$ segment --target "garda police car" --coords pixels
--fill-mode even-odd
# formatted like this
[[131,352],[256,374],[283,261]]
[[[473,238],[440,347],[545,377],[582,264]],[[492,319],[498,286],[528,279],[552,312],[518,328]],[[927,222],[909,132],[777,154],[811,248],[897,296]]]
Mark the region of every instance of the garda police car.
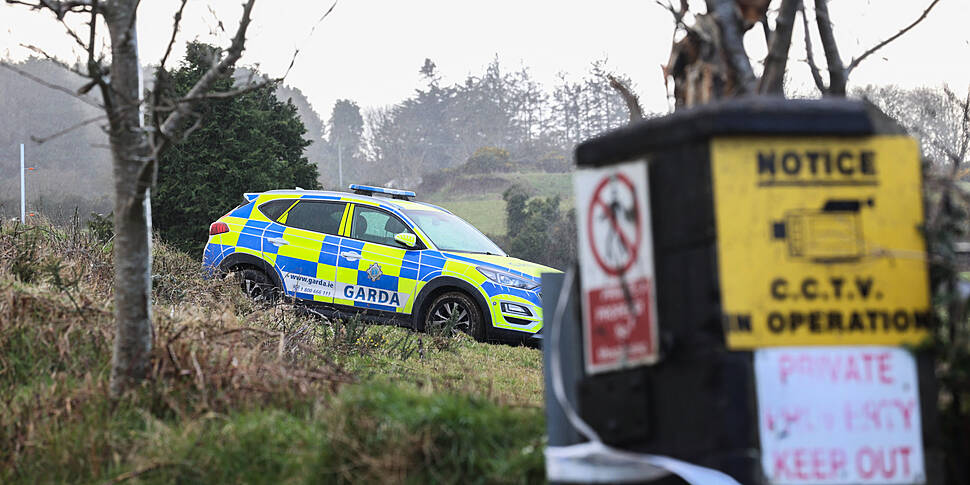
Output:
[[467,222],[438,206],[414,201],[414,192],[351,184],[354,194],[328,191],[280,190],[245,194],[246,202],[211,224],[203,258],[206,267],[224,273],[239,273],[244,289],[253,298],[275,291],[315,306],[328,315],[343,316],[360,313],[372,319],[407,324],[418,330],[450,322],[479,340],[521,338],[535,335],[542,327],[540,274],[554,269],[507,256],[498,246]]

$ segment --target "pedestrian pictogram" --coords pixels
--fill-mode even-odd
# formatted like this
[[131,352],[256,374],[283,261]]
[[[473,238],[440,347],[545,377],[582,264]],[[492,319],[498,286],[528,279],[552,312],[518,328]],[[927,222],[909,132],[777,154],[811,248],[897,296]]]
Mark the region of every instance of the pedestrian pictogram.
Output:
[[650,227],[647,173],[646,162],[633,162],[602,169],[582,170],[574,176],[577,204],[579,231],[580,276],[582,288],[583,321],[586,368],[588,375],[656,362],[658,356],[653,254]]
[[630,269],[636,260],[643,234],[634,186],[630,179],[621,173],[603,178],[596,188],[588,211],[587,236],[590,242],[593,255],[598,265],[607,273],[614,276],[620,276]]

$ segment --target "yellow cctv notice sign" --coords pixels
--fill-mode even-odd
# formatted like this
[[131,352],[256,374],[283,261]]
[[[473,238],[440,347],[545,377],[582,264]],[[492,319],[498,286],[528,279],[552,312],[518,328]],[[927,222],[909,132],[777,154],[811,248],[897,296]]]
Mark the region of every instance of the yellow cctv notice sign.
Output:
[[915,344],[928,334],[930,307],[925,242],[919,228],[923,222],[920,157],[916,141],[906,136],[876,136],[860,138],[815,138],[739,137],[713,139],[711,149],[721,294],[728,349],[799,345]]

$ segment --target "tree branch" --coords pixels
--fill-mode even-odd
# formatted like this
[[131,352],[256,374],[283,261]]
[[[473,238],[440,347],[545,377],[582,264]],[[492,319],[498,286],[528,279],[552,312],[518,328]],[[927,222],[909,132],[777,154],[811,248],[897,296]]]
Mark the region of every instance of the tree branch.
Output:
[[879,43],[865,52],[857,58],[852,60],[846,70],[846,77],[850,74],[853,69],[858,66],[859,63],[878,50],[901,36],[913,28],[927,17],[929,13],[939,2],[939,0],[933,0],[930,4],[916,20],[898,32],[894,35]]
[[674,7],[670,0],[666,3],[664,3],[659,0],[655,0],[655,3],[671,13],[674,19],[675,27],[675,34],[678,28],[682,28],[686,29],[687,27],[683,20],[688,11],[687,0],[680,0],[680,8],[678,9]]
[[80,37],[64,20],[64,16],[69,12],[83,12],[91,9],[97,0],[64,1],[48,0],[39,0],[37,3],[27,2],[19,0],[6,0],[6,3],[28,6],[33,10],[41,10],[45,9],[53,12],[58,20],[64,27],[69,36],[81,47],[86,49],[86,45]]
[[88,125],[107,118],[107,114],[102,114],[92,118],[84,120],[69,127],[45,137],[40,137],[32,136],[30,137],[32,141],[38,144],[42,144],[52,140]]
[[634,93],[621,81],[611,74],[607,74],[606,77],[611,87],[619,93],[624,100],[628,108],[630,123],[643,119],[643,113],[640,105],[638,96]]
[[959,149],[959,161],[964,160],[970,148],[970,86],[968,86],[967,96],[965,100],[961,102],[951,90],[947,86],[944,89],[946,93],[963,111],[961,120],[962,124],[961,128],[963,132],[961,137],[961,141]]
[[180,23],[182,18],[182,14],[188,0],[181,0],[180,6],[174,17],[174,23],[171,37],[167,46],[164,54],[159,64],[159,69],[164,69],[166,63],[176,39],[177,34],[180,29]]
[[165,119],[151,138],[153,149],[153,158],[156,162],[147,164],[139,175],[139,183],[150,184],[153,171],[153,165],[157,164],[157,160],[170,144],[179,131],[197,103],[207,95],[213,84],[232,67],[241,56],[244,49],[246,32],[251,21],[251,12],[256,0],[247,0],[243,7],[243,12],[235,35],[228,50],[222,60],[212,65],[208,70],[180,101],[176,103],[174,109]]
[[179,98],[164,105],[159,102],[154,108],[160,112],[174,112],[182,105],[186,103],[197,103],[205,100],[226,99],[231,98],[267,87],[282,81],[282,78],[268,79],[261,82],[248,84],[244,86],[227,91],[216,91],[201,93],[192,97],[187,96]]
[[42,49],[36,46],[28,44],[21,44],[19,45],[41,56],[45,59],[53,63],[53,64],[81,77],[88,78],[87,74],[78,69],[68,65],[64,62],[52,56]]
[[[323,20],[327,18],[337,5],[338,0],[334,0],[333,4],[329,8],[318,20],[311,29],[307,37],[308,40],[316,30],[317,26],[321,24]],[[302,48],[296,48],[290,62],[284,73],[277,81],[281,81],[286,78],[293,67]]]
[[816,20],[827,63],[829,74],[829,85],[828,94],[845,97],[846,91],[846,82],[847,74],[838,50],[837,43],[835,39],[829,14],[827,7],[827,0],[815,0]]
[[805,39],[806,59],[808,65],[814,82],[816,86],[823,95],[829,90],[825,85],[823,79],[815,62],[810,32],[810,26],[804,6],[803,2],[799,7],[803,21],[803,27]]
[[92,0],[74,0],[70,1],[48,0],[38,0],[36,3],[19,0],[5,0],[9,4],[17,4],[27,6],[34,10],[47,9],[55,13],[58,19],[62,19],[66,13],[74,11],[82,11],[91,6]]
[[713,17],[719,27],[721,44],[725,54],[725,59],[736,81],[738,94],[746,94],[756,91],[756,81],[750,61],[745,51],[740,30],[741,21],[733,0],[707,0],[708,11]]
[[73,90],[48,82],[41,78],[23,70],[15,67],[6,61],[0,60],[0,66],[18,74],[38,84],[67,94],[87,104],[96,108],[103,109],[103,106],[79,94]]
[[758,93],[779,95],[783,95],[783,86],[795,17],[802,0],[782,0],[776,21],[776,25],[765,61],[764,69],[758,89]]

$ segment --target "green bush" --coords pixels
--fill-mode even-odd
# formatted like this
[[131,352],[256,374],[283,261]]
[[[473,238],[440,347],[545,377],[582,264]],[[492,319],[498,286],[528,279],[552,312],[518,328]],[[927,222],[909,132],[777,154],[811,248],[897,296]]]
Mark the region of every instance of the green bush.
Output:
[[463,166],[462,172],[466,173],[481,174],[500,172],[508,172],[512,170],[513,166],[510,160],[510,155],[508,151],[503,149],[492,147],[481,147],[470,157]]
[[506,203],[506,212],[507,236],[500,241],[511,256],[542,264],[559,269],[567,268],[576,259],[576,226],[573,211],[561,211],[559,197],[533,197],[521,186],[515,185],[504,191],[503,198]]

